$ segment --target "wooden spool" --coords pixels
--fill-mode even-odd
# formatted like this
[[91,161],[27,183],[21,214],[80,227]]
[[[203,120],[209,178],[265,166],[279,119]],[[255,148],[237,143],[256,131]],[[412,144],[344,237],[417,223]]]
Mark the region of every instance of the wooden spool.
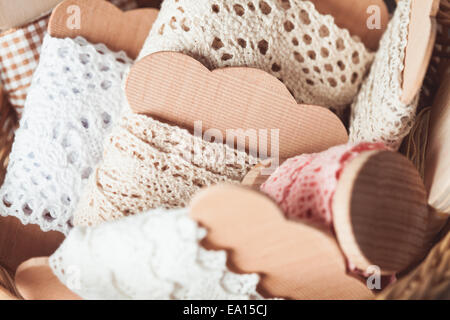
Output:
[[[348,29],[351,35],[359,37],[368,49],[374,51],[378,50],[379,42],[386,28],[389,21],[389,14],[387,6],[383,0],[310,0],[321,14],[333,16],[336,24],[341,28]],[[377,15],[373,17],[379,20],[379,28],[368,28],[368,21],[371,15]]]
[[23,0],[0,0],[0,30],[7,30],[11,28],[19,27],[28,23],[36,20],[50,13],[53,8],[63,0],[41,0],[37,1]]
[[425,169],[425,182],[427,189],[430,193],[429,198],[429,204],[437,210],[450,214],[450,68],[448,68],[434,104],[431,110],[430,125],[430,131],[428,139],[427,153]]
[[81,298],[76,295],[60,282],[59,280],[53,273],[49,266],[47,257],[43,257],[39,258],[34,258],[27,261],[20,265],[16,272],[15,283],[22,297],[26,300],[80,300]]
[[[239,273],[256,272],[262,275],[258,291],[266,297],[279,297],[295,299],[373,299],[373,294],[364,283],[346,274],[345,261],[335,240],[330,233],[298,223],[286,221],[275,203],[261,193],[249,189],[233,186],[217,186],[201,192],[193,201],[191,207],[191,217],[208,229],[208,236],[202,244],[205,248],[213,250],[226,250],[228,254],[228,266],[230,270]],[[15,278],[19,292],[27,299],[48,299],[64,297],[77,298],[74,294],[67,296],[67,290],[52,272],[45,257],[28,261],[19,268]]]
[[337,243],[331,233],[311,227],[302,223],[285,220],[283,214],[276,204],[263,194],[253,190],[231,186],[218,186],[201,192],[191,203],[191,216],[209,231],[203,244],[207,249],[226,250],[228,254],[228,266],[232,271],[241,273],[256,272],[262,275],[258,291],[266,297],[279,297],[293,299],[368,299],[373,297],[373,293],[367,288],[366,284],[346,273],[346,263]]
[[[61,38],[82,36],[92,43],[103,43],[113,50],[123,50],[131,57],[136,57],[145,40],[158,13],[157,9],[139,9],[124,13],[112,4],[102,0],[66,0],[57,6],[51,16],[49,24],[49,31],[52,36]],[[63,233],[55,232],[44,232],[36,225],[22,225],[16,217],[0,217],[0,264],[13,273],[19,264],[32,257],[47,256],[53,253],[64,239]],[[67,27],[67,20],[73,13],[67,10],[71,5],[80,8],[81,29],[72,30]],[[7,134],[12,135],[12,128]]]
[[[383,274],[390,274],[405,270],[419,261],[431,247],[433,238],[445,224],[446,218],[438,215],[427,206],[427,194],[420,175],[412,163],[400,154],[387,151],[373,151],[363,153],[346,165],[341,175],[333,200],[333,207],[334,227],[338,241],[344,253],[357,268],[364,270],[373,265],[378,266]],[[262,173],[263,165],[253,169],[243,181],[244,185],[257,190],[267,180],[268,176]]]

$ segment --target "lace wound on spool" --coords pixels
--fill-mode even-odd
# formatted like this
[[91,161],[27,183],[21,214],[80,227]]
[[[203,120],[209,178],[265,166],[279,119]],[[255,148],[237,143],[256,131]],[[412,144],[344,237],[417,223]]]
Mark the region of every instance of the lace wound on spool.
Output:
[[373,54],[366,49],[363,43],[351,36],[347,30],[338,27],[331,15],[321,15],[311,2],[297,0],[279,1],[273,0],[259,1],[235,0],[232,4],[225,0],[200,0],[195,2],[186,0],[168,0],[163,3],[161,11],[141,52],[140,58],[157,51],[177,51],[190,55],[211,69],[230,66],[243,66],[259,68],[274,75],[284,83],[299,103],[326,106],[341,115],[346,107],[351,104],[366,73],[373,59]]

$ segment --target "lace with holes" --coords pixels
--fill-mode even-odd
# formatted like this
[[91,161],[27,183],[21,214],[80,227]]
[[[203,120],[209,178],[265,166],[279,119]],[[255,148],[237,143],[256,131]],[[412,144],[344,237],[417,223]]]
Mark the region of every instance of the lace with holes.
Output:
[[239,183],[258,160],[245,152],[233,149],[223,144],[206,141],[178,127],[165,124],[146,116],[126,112],[105,143],[104,157],[89,180],[75,213],[74,225],[93,225],[159,207],[170,209],[186,206],[194,193],[202,188],[222,182]]
[[0,214],[18,217],[23,224],[37,224],[45,231],[55,230],[67,234],[72,226],[72,217],[82,189],[96,164],[102,159],[103,139],[111,130],[113,124],[127,104],[122,86],[123,78],[132,62],[124,52],[114,53],[103,45],[92,45],[82,38],[72,39],[58,39],[47,35],[44,39],[40,61],[33,78],[19,128],[16,133],[4,184],[0,190]]
[[166,0],[140,54],[140,58],[157,51],[178,51],[190,55],[203,63],[210,69],[229,66],[241,66],[256,67],[272,74],[284,83],[299,103],[319,105],[328,107],[339,114],[352,102],[365,75],[373,59],[373,54],[366,49],[363,43],[350,35],[348,31],[335,25],[333,16],[321,15],[310,1],[294,0],[237,0],[233,1],[223,0]]
[[414,123],[419,95],[409,104],[402,103],[400,99],[402,94],[401,82],[404,65],[405,51],[407,44],[411,10],[411,0],[399,0],[397,8],[380,43],[380,47],[377,53],[369,75],[363,84],[361,90],[351,108],[352,110],[350,125],[350,141],[357,143],[362,141],[377,142],[382,142],[394,149],[398,149],[403,139],[410,131]]
[[191,299],[196,300],[263,299],[256,291],[259,280],[258,274],[237,274],[229,271],[226,265],[227,260],[226,251],[210,251],[203,248],[200,243],[206,235],[206,231],[190,218],[186,209],[167,211],[159,209],[141,215],[125,218],[115,223],[103,224],[95,228],[75,227],[61,246],[50,258],[50,266],[57,277],[73,291],[84,299],[163,299],[172,300]]

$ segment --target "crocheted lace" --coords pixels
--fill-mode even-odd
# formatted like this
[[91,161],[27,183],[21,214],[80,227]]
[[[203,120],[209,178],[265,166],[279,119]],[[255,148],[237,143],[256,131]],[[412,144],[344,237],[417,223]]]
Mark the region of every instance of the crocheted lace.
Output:
[[44,40],[40,62],[35,73],[25,106],[19,129],[17,130],[4,184],[0,191],[0,214],[17,216],[23,224],[37,224],[45,231],[56,230],[67,234],[72,224],[71,219],[82,189],[95,166],[102,159],[103,141],[126,104],[122,81],[124,74],[132,62],[123,52],[113,53],[103,45],[92,45],[82,38],[72,39],[57,39],[47,35]]
[[75,227],[62,245],[50,258],[50,266],[57,277],[73,291],[83,298],[88,299],[203,299],[262,299],[262,297],[255,291],[260,277],[256,274],[237,274],[229,271],[226,265],[226,251],[207,251],[199,244],[206,235],[206,230],[199,227],[196,222],[189,218],[187,210],[183,209],[166,212],[160,209],[137,216],[129,217],[114,223],[103,224],[95,228]]
[[127,112],[106,141],[103,161],[95,170],[86,188],[75,213],[74,220],[75,225],[92,225],[159,207],[170,208],[185,207],[193,195],[201,188],[222,182],[239,183],[258,160],[244,152],[232,149],[225,145],[206,141],[199,137],[192,135],[186,130],[157,121],[149,117]]
[[357,143],[362,141],[377,142],[382,142],[394,149],[398,149],[403,139],[413,126],[419,95],[409,104],[402,103],[400,99],[402,94],[402,75],[404,67],[405,50],[407,45],[411,10],[411,0],[402,0],[398,2],[397,8],[380,43],[380,47],[377,53],[369,75],[363,84],[361,90],[352,106],[352,112],[350,126],[350,141]]
[[229,66],[242,66],[255,67],[270,73],[280,79],[290,90],[299,103],[319,105],[328,107],[339,113],[352,102],[365,75],[374,57],[357,38],[352,38],[348,31],[335,25],[333,16],[321,15],[310,1],[294,0],[236,0],[231,2],[227,0],[166,0],[140,54],[140,58],[157,51],[178,51],[190,55],[212,69]]

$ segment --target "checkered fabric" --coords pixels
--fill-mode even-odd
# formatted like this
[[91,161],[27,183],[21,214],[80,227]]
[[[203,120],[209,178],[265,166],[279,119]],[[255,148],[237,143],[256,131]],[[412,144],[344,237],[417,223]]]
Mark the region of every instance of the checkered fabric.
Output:
[[[19,115],[20,115],[24,105],[28,89],[31,83],[33,73],[38,64],[41,46],[48,26],[49,16],[47,16],[19,28],[12,29],[0,34],[0,81],[2,84],[10,102],[14,107]],[[110,0],[111,3],[126,11],[137,8],[137,4],[136,0]]]
[[46,17],[20,28],[9,30],[0,36],[0,79],[8,96],[9,101],[16,109],[20,113],[23,107],[34,70],[37,66],[39,60],[40,48],[46,31],[49,18]]

